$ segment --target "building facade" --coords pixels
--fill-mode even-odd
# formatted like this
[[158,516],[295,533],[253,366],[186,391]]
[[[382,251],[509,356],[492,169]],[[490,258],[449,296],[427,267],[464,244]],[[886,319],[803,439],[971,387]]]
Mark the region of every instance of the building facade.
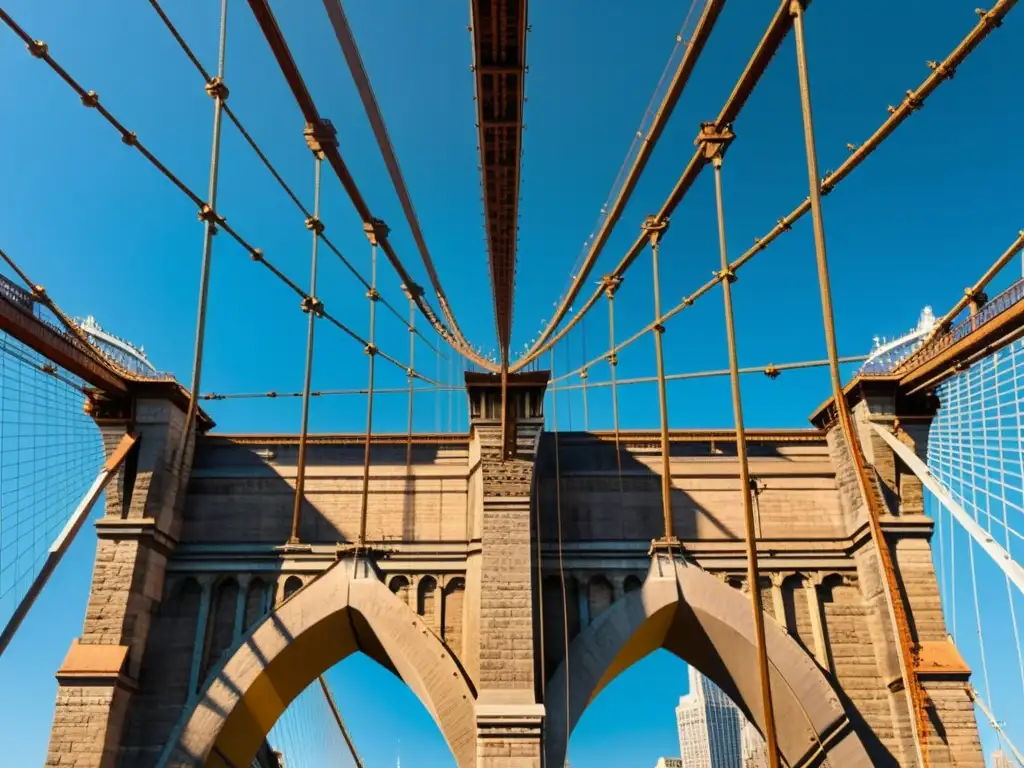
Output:
[[768,768],[767,746],[762,736],[753,723],[748,720],[737,709],[737,714],[741,721],[741,732],[742,768]]
[[683,760],[676,758],[669,758],[661,757],[654,768],[684,768]]
[[1012,764],[1009,758],[1003,750],[995,750],[992,754],[992,764],[993,768],[1011,768]]
[[689,693],[682,697],[676,711],[682,768],[721,768],[740,764],[741,754],[741,726],[743,716],[726,694],[692,666],[689,666]]

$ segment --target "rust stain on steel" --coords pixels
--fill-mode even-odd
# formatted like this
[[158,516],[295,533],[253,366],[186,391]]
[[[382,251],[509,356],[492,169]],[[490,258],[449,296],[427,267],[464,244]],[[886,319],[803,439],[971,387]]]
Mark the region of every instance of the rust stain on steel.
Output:
[[522,147],[524,87],[526,60],[527,0],[473,0],[471,8],[478,132],[486,230],[497,333],[503,358],[507,359],[512,321],[518,220],[518,208]]

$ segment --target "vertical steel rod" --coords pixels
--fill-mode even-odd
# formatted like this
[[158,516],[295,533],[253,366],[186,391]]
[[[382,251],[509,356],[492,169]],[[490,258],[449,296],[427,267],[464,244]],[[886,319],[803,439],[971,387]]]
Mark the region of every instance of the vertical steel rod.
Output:
[[890,554],[871,497],[873,490],[869,485],[863,464],[863,457],[858,437],[854,430],[841,383],[821,202],[821,190],[816,151],[803,18],[803,0],[793,0],[789,9],[793,20],[809,184],[811,209],[819,287],[834,403],[835,408],[856,474],[886,585],[885,595],[894,631],[896,649],[911,717],[914,721],[913,737],[918,765],[927,766],[926,739],[928,725],[924,717],[922,697],[916,672],[913,666],[913,653],[902,599],[898,593]]
[[751,601],[756,640],[756,649],[761,687],[765,737],[770,768],[780,768],[779,755],[770,683],[770,676],[766,645],[753,508],[743,413],[734,317],[731,289],[735,276],[729,266],[725,226],[721,172],[723,148],[719,145],[717,154],[713,159],[722,281],[730,375],[740,479],[740,487],[743,504],[748,581],[750,585]]
[[622,463],[617,386],[617,358],[615,340],[615,325],[614,302],[615,294],[623,278],[613,275],[609,275],[604,278],[605,286],[605,292],[608,302],[609,332],[609,358],[612,404],[612,410],[616,457],[618,483],[619,487],[620,503],[624,500],[624,488],[622,476]]
[[366,534],[368,510],[368,498],[374,392],[375,362],[377,351],[375,343],[375,329],[376,307],[379,296],[376,286],[377,272],[377,252],[378,240],[386,236],[386,227],[381,221],[367,222],[364,228],[371,244],[371,272],[370,289],[366,292],[369,303],[369,338],[365,350],[368,356],[368,385],[366,431],[365,439],[359,535],[358,540],[359,551],[364,551],[366,547]]
[[409,302],[409,370],[407,374],[408,378],[408,413],[407,417],[408,427],[406,457],[406,464],[407,468],[411,466],[412,442],[415,378],[414,374],[415,356],[415,325],[416,307],[413,292],[416,286],[405,286]]
[[216,200],[217,194],[223,106],[228,94],[224,81],[227,29],[227,0],[221,0],[217,76],[205,86],[207,92],[214,100],[214,112],[212,142],[207,203],[199,213],[204,223],[204,235],[192,376],[188,404],[178,452],[178,460],[180,464],[184,463],[190,433],[197,411],[202,368],[213,237],[216,233]]
[[[589,414],[588,391],[588,371],[585,366],[580,373],[582,384],[583,416],[584,422],[584,431],[589,433]],[[587,360],[586,337],[586,320],[585,315],[581,325],[581,335],[582,357],[585,362]]]
[[322,305],[316,297],[318,261],[318,247],[323,227],[319,217],[320,203],[322,153],[314,151],[314,194],[313,215],[307,222],[307,227],[312,231],[312,247],[311,258],[309,300],[303,302],[303,309],[308,315],[307,340],[297,466],[296,484],[291,532],[288,543],[294,544],[299,542],[302,505],[304,498],[308,427],[311,381],[314,350],[315,322]]
[[[659,322],[653,329],[655,346],[660,417],[660,437],[662,456],[661,488],[665,538],[665,542],[672,542],[674,537],[671,502],[671,486],[670,451],[666,386],[662,336],[665,327]],[[661,320],[659,261],[660,239],[669,225],[667,220],[658,222],[654,216],[648,216],[643,225],[643,230],[648,233],[652,256],[652,265],[655,319]]]

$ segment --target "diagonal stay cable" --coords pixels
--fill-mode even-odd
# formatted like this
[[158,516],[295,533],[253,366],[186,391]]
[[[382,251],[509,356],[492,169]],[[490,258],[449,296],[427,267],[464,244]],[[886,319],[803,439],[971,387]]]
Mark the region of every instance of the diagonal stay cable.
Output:
[[[247,251],[253,260],[265,267],[303,300],[311,299],[307,293],[268,260],[260,249],[253,246],[228,224],[225,218],[215,211],[210,210],[206,203],[147,149],[134,133],[130,131],[100,103],[98,94],[93,91],[87,91],[62,67],[53,59],[45,42],[35,40],[0,6],[0,19],[20,38],[24,41],[28,50],[33,56],[46,62],[81,98],[84,106],[95,109],[121,134],[123,143],[136,149],[170,181],[198,207],[201,216],[212,216],[218,226]],[[364,347],[368,343],[357,333],[324,310],[321,316],[344,333]],[[408,366],[382,351],[377,352],[383,359],[422,380],[435,385],[437,382],[415,371],[410,371]]]
[[[568,290],[551,319],[527,352],[509,368],[513,372],[520,370],[549,349],[562,335],[547,343],[575,300],[600,255],[634,190],[676,106],[724,5],[726,0],[708,0],[690,43],[679,64],[673,79],[660,104],[647,136],[640,148],[632,166],[580,269],[576,273]],[[644,236],[640,248],[634,248],[633,259],[647,241]],[[584,309],[576,318],[586,313]]]
[[[942,62],[928,62],[932,72],[917,89],[908,91],[899,106],[889,108],[890,115],[875,132],[861,145],[852,149],[851,155],[832,173],[827,173],[821,183],[821,195],[827,195],[868,157],[915,111],[921,108],[926,100],[943,82],[952,78],[956,69],[992,30],[999,25],[1018,0],[999,0],[992,9],[981,14],[978,22],[970,32]],[[716,286],[723,278],[719,273],[713,278],[682,300],[666,313],[608,351],[563,376],[572,376],[631,345],[651,331],[655,326],[663,324]],[[736,271],[769,245],[784,232],[789,231],[794,223],[810,211],[809,197],[785,216],[763,237],[756,238],[753,246],[731,263],[729,271]],[[602,288],[547,345],[557,343],[601,296]]]
[[344,55],[392,182],[437,298],[441,310],[450,327],[452,333],[462,346],[468,348],[472,347],[459,328],[427,247],[415,210],[380,108],[365,68],[354,36],[352,32],[340,0],[324,0],[324,6]]
[[[223,106],[224,112],[285,193],[307,220],[311,214],[244,126],[226,101]],[[148,0],[151,6],[174,38],[183,52],[207,83],[211,80],[211,76],[164,10],[158,0]],[[321,232],[320,239],[339,259],[348,270],[366,289],[370,287],[369,283],[358,270],[342,253],[325,234]],[[393,305],[382,296],[380,302],[409,329],[408,320]],[[413,332],[422,339],[431,350],[443,355],[423,333],[417,330]]]
[[[686,33],[699,0],[692,0],[681,26],[675,37],[675,43],[659,78],[628,150],[625,155],[601,208],[598,216],[574,263],[563,293],[568,290],[580,269],[583,260],[588,254],[597,232],[605,222],[614,197],[618,196],[627,173],[632,168],[637,156],[637,146],[646,144],[650,139],[643,134],[649,129],[648,122],[655,110],[655,105],[670,72],[679,48],[689,49],[691,42],[686,39]],[[673,77],[672,84],[678,79]],[[661,114],[662,110],[658,110],[657,114]]]
[[[792,26],[789,0],[782,1],[743,71],[713,124],[716,133],[730,126],[739,115]],[[581,272],[576,281],[575,291],[570,291],[562,306],[532,349],[515,364],[514,369],[518,370],[564,337],[596,303],[603,293],[603,287],[598,288],[584,306],[563,329],[552,337],[556,320],[560,321],[575,298],[589,269]],[[709,160],[698,146],[669,196],[652,221],[656,226],[665,223],[684,198]],[[648,240],[646,233],[641,233],[611,274],[620,278],[629,268],[647,244]],[[540,339],[547,339],[543,344]]]
[[[267,1],[263,0],[248,0],[250,7],[307,123],[318,125],[323,119],[306,86],[301,74]],[[336,147],[325,147],[325,156],[365,225],[373,227],[378,220],[374,217],[339,152]],[[428,302],[424,299],[422,291],[415,290],[414,297],[417,307],[439,335],[455,350],[488,371],[497,372],[498,367],[467,346],[463,345],[437,316]],[[418,287],[390,244],[387,238],[380,240],[380,245],[404,285]]]

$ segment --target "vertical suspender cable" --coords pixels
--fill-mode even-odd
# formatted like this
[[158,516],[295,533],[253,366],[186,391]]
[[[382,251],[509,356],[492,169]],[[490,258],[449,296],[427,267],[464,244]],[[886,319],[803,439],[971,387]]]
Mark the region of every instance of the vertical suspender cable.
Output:
[[361,552],[366,549],[366,535],[368,508],[369,474],[370,468],[375,369],[375,358],[378,350],[375,344],[375,328],[376,306],[379,296],[376,288],[377,270],[377,250],[378,242],[386,238],[388,233],[388,227],[379,219],[364,224],[364,230],[371,245],[371,286],[366,295],[369,301],[369,329],[368,342],[365,349],[368,356],[368,376],[366,432],[365,436],[360,521],[358,547]]
[[[300,539],[301,514],[304,496],[309,410],[316,318],[323,313],[323,304],[316,296],[319,240],[323,230],[323,225],[319,218],[321,179],[322,153],[317,148],[314,152],[315,170],[315,183],[313,215],[306,220],[306,226],[312,233],[312,248],[309,296],[302,301],[302,310],[308,314],[307,343],[305,362],[300,431],[298,449],[296,483],[291,533],[289,543],[298,543]],[[307,132],[307,136],[311,136],[311,132]]]
[[613,425],[620,504],[624,501],[624,489],[622,473],[622,462],[618,404],[617,381],[617,355],[615,351],[615,325],[614,302],[615,294],[622,282],[622,278],[614,275],[606,275],[603,279],[608,305],[609,329],[609,346],[610,352],[608,357],[610,369]]
[[402,285],[409,300],[409,358],[408,385],[408,413],[407,417],[408,425],[406,457],[407,472],[411,466],[414,404],[415,375],[413,374],[415,361],[415,323],[416,307],[412,291],[416,290],[415,287]]
[[793,0],[790,7],[794,27],[803,125],[806,149],[812,219],[823,322],[830,368],[834,405],[854,468],[886,586],[885,595],[895,636],[895,643],[908,704],[914,722],[913,737],[919,765],[927,766],[927,721],[924,709],[925,702],[915,666],[915,657],[905,608],[900,595],[889,549],[880,524],[876,496],[867,476],[861,447],[850,417],[841,383],[821,203],[821,183],[818,171],[810,93],[803,14],[805,0]]
[[[580,373],[580,377],[582,381],[583,416],[584,424],[584,431],[589,433],[589,415],[588,392],[588,371],[585,366]],[[585,362],[587,360],[586,333],[586,321],[585,317],[581,323],[581,339],[582,357]]]
[[[674,536],[671,503],[671,475],[667,399],[662,336],[665,327],[659,322],[653,329],[656,359],[660,418],[660,437],[662,457],[661,484],[665,542],[671,546]],[[659,260],[660,239],[668,227],[668,218],[658,221],[656,216],[647,216],[642,228],[648,234],[652,257],[652,267],[655,319],[661,319]]]
[[228,89],[224,82],[227,28],[227,0],[221,0],[217,75],[205,85],[205,90],[214,100],[214,112],[211,157],[209,172],[208,198],[198,214],[204,222],[204,237],[198,303],[192,377],[190,387],[189,399],[178,452],[178,462],[184,465],[189,436],[195,418],[201,380],[210,269],[213,237],[217,231],[216,198],[217,194],[223,106],[229,94]]
[[[560,459],[560,452],[557,413],[557,392],[552,392],[552,428],[554,441],[555,465],[555,487],[557,547],[563,614],[564,645],[565,690],[566,713],[565,711],[566,735],[568,741],[568,731],[570,720],[570,674],[568,608],[566,583],[564,567],[561,492]],[[555,353],[552,347],[551,354],[551,369],[553,374],[555,368]]]
[[721,165],[726,144],[731,138],[731,134],[722,141],[707,143],[706,147],[715,153],[712,158],[714,170],[716,204],[721,262],[723,294],[732,398],[735,425],[737,456],[739,463],[740,489],[743,504],[748,583],[749,581],[761,689],[765,739],[770,767],[777,768],[780,763],[772,699],[761,593],[751,488],[743,414],[731,285],[737,279],[729,266],[724,215]]

